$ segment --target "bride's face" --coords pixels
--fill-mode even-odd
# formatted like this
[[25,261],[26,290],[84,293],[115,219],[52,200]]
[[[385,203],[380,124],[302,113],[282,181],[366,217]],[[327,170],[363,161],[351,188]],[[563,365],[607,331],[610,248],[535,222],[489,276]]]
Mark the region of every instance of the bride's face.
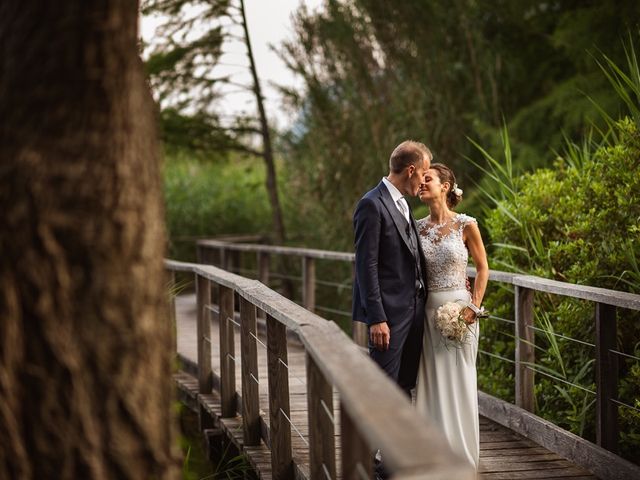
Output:
[[443,184],[440,180],[437,170],[433,169],[429,169],[426,173],[424,183],[421,184],[418,195],[421,201],[425,203],[430,200],[437,199],[444,196],[447,188],[447,183]]

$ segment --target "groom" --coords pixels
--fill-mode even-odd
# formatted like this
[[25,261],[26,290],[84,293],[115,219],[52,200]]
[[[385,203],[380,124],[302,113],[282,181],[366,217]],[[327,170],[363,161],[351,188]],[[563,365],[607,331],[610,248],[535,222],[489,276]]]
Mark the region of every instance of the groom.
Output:
[[415,221],[404,196],[416,196],[432,159],[432,154],[424,144],[412,141],[404,141],[393,150],[389,162],[390,173],[373,189],[365,194],[356,206],[353,218],[355,234],[355,276],[352,314],[353,320],[367,323],[369,332],[369,349],[371,358],[411,397],[411,389],[415,387],[422,344],[426,295],[426,267]]

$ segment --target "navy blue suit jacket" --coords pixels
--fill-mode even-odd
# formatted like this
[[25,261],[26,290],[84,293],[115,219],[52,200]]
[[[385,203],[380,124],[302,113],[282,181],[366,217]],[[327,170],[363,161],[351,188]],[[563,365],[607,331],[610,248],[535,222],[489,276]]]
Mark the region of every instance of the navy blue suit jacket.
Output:
[[[356,270],[353,293],[352,320],[364,322],[369,325],[385,321],[392,327],[411,321],[413,317],[416,292],[416,261],[407,240],[407,222],[396,206],[385,184],[381,181],[377,187],[366,193],[356,206],[353,218],[355,234],[355,264]],[[417,233],[417,226],[411,214],[411,227],[416,238],[423,275],[422,283],[426,288],[426,264]]]

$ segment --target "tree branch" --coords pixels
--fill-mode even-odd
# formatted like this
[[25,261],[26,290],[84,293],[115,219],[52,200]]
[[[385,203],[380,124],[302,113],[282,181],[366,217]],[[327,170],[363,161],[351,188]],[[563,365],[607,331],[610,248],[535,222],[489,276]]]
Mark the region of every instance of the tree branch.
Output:
[[234,150],[241,152],[247,153],[251,155],[259,157],[264,158],[264,153],[261,151],[252,149],[252,148],[241,145],[239,144],[229,145],[229,149]]
[[228,131],[238,133],[248,133],[261,134],[261,130],[253,127],[228,127],[216,126],[211,128],[214,130],[223,131]]

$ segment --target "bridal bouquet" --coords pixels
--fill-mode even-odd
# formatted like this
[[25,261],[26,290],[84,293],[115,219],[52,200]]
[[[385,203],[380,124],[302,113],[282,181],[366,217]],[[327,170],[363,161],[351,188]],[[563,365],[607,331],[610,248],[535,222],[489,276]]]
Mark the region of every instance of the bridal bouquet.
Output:
[[462,310],[468,305],[459,301],[457,302],[448,302],[437,308],[435,322],[436,328],[440,331],[444,338],[451,341],[457,345],[461,345],[465,343],[470,333],[469,325],[465,322],[461,314]]

